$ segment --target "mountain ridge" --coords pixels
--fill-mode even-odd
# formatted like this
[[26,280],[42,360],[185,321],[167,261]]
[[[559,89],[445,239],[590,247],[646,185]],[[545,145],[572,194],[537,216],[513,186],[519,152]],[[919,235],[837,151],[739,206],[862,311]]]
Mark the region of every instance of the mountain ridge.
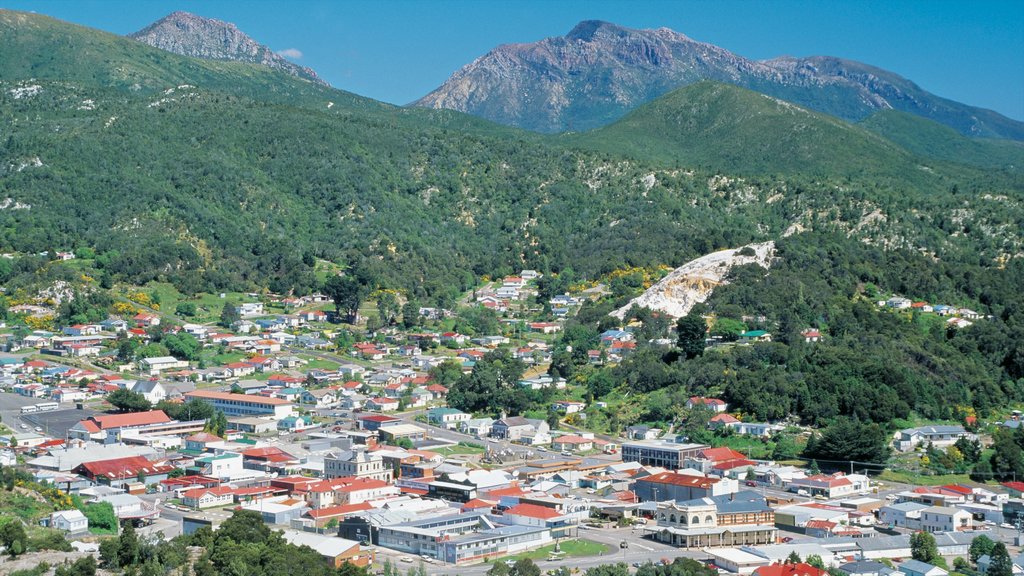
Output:
[[542,132],[583,131],[609,124],[637,106],[677,88],[702,80],[728,82],[852,121],[863,120],[876,111],[889,108],[901,110],[938,121],[966,135],[1024,140],[1024,124],[991,111],[962,104],[932,94],[897,74],[870,65],[834,57],[818,56],[803,58],[785,57],[763,60],[750,60],[713,44],[701,42],[668,28],[633,29],[602,21],[582,21],[567,34],[530,43],[502,44],[462,67],[440,86],[411,104],[423,107],[456,109],[500,123]]
[[257,64],[323,85],[328,85],[311,69],[289,61],[266,46],[261,44],[240,30],[232,23],[200,16],[184,11],[175,11],[140,30],[127,36],[132,39],[180,55],[213,60],[244,62]]

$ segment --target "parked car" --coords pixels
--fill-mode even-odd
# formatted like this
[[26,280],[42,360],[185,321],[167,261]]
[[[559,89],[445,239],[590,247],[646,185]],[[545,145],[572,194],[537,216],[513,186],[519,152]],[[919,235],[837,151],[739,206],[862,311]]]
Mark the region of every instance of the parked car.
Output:
[[752,480],[747,480],[746,482],[745,480],[745,485],[749,487],[755,487],[757,486],[757,482]]

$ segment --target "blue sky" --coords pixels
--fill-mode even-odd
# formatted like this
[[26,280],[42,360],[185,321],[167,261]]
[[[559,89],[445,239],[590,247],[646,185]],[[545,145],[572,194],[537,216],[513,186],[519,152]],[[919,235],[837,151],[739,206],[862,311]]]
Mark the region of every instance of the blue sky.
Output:
[[899,73],[939,96],[991,109],[1024,121],[1024,0],[979,2],[938,0],[901,1],[709,0],[650,1],[564,0],[456,0],[248,1],[78,0],[4,1],[4,8],[35,11],[120,34],[134,31],[177,9],[234,22],[240,29],[276,50],[293,49],[293,60],[311,67],[335,87],[401,105],[429,92],[462,66],[500,43],[529,42],[566,33],[580,20],[601,19],[636,28],[667,27],[749,58],[759,59],[780,56],[832,55],[857,60]]

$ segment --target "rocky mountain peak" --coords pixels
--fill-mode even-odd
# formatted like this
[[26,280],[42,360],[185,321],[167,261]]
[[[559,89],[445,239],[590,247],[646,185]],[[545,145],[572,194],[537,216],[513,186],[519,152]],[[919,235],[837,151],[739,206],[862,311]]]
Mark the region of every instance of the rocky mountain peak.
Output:
[[182,11],[176,11],[137,32],[133,33],[129,37],[160,49],[186,56],[215,60],[234,61],[258,64],[318,83],[325,84],[313,70],[293,63],[253,39],[240,30],[232,23],[205,17]]

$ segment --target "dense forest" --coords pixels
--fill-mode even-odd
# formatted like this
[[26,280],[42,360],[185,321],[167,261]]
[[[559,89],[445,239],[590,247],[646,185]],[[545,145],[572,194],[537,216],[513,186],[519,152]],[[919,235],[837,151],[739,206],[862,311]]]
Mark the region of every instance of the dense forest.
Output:
[[[664,144],[662,132],[618,127],[631,159],[619,148],[591,151],[591,142],[533,135],[449,112],[397,108],[251,66],[193,60],[167,53],[122,38],[33,15],[5,12],[0,20],[0,43],[6,55],[0,89],[0,206],[0,250],[27,253],[72,249],[94,251],[105,276],[138,284],[157,279],[171,281],[185,293],[266,287],[278,292],[318,290],[312,267],[318,258],[366,269],[379,286],[406,289],[423,299],[449,298],[481,276],[505,274],[526,267],[555,272],[571,269],[585,279],[627,266],[674,265],[710,251],[803,230],[838,231],[881,245],[991,261],[1020,251],[1024,222],[1018,173],[919,159],[890,142],[858,128],[814,116],[819,143],[790,138],[770,146],[773,131],[791,130],[787,116],[763,131],[738,121],[713,135],[736,150],[697,157]],[[690,107],[707,108],[700,85],[689,100],[681,92],[637,115],[649,123],[661,118],[705,122]],[[717,117],[732,117],[752,95],[745,92],[717,101]],[[829,149],[829,156],[805,155],[808,144]],[[789,164],[771,159],[801,158]]]

